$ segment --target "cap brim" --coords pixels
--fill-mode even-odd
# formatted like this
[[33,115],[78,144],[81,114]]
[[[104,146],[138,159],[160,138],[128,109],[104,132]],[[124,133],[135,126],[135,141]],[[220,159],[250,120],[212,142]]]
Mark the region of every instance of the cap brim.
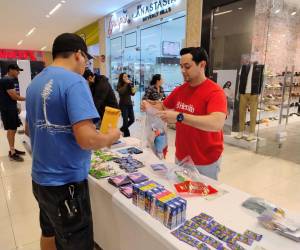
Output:
[[88,53],[86,53],[87,57],[89,60],[93,59],[95,58]]

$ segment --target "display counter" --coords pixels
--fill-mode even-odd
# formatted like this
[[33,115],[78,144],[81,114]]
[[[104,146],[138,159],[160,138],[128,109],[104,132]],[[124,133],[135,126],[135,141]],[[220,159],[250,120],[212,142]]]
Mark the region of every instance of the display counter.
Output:
[[[94,225],[94,235],[95,241],[99,246],[105,250],[175,250],[196,249],[174,237],[169,229],[140,208],[133,205],[132,200],[127,198],[119,192],[117,188],[108,183],[107,179],[98,180],[89,175],[89,183]],[[250,195],[227,185],[215,181],[203,176],[201,176],[203,182],[210,184],[219,190],[222,190],[222,194],[217,197],[213,198],[193,197],[187,198],[187,220],[203,212],[212,216],[220,223],[225,225],[238,232],[243,232],[247,229],[263,235],[263,239],[246,249],[291,250],[300,249],[300,244],[277,234],[262,227],[258,222],[256,218],[257,214],[243,207],[242,204]],[[168,179],[159,176],[150,168],[150,164],[162,162],[148,149],[144,149],[142,154],[134,155],[135,158],[145,163],[146,167],[139,169],[139,171],[161,184],[171,191],[176,191]],[[127,137],[125,141],[128,146],[138,146],[140,141]]]

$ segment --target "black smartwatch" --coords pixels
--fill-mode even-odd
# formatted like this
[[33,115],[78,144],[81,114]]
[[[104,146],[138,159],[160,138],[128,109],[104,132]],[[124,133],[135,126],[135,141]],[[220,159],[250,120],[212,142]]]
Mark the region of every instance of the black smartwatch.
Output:
[[176,120],[178,120],[176,121],[181,123],[184,119],[184,117],[183,113],[179,113],[177,116]]

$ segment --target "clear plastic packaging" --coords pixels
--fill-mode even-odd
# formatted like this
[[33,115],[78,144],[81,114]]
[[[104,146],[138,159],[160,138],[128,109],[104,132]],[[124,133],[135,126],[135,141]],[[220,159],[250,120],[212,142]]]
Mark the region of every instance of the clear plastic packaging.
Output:
[[283,209],[279,208],[273,204],[264,200],[264,199],[256,197],[252,197],[243,202],[242,206],[256,212],[260,214],[264,213],[266,210],[273,211],[280,214],[284,215],[285,213]]
[[168,147],[167,132],[167,124],[164,122],[156,115],[158,111],[155,108],[149,107],[146,110],[145,131],[144,129],[145,137],[146,139],[147,137],[147,144],[152,150],[159,159],[165,159],[166,157]]

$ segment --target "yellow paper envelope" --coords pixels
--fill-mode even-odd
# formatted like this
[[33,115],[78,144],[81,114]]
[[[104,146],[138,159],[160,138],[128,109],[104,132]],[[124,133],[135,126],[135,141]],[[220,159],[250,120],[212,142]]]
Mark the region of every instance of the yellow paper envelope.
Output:
[[117,109],[109,107],[105,107],[105,110],[104,117],[103,117],[100,129],[101,134],[102,133],[107,133],[109,128],[117,128],[119,119],[121,112],[119,109]]

